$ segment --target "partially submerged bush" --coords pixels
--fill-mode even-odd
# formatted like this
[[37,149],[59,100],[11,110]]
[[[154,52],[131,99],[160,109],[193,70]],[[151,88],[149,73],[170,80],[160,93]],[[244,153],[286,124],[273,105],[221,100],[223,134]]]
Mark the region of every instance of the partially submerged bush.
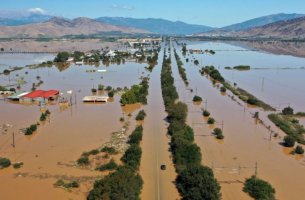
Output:
[[77,160],[77,164],[83,166],[91,164],[90,163],[89,158],[87,156],[83,156]]
[[284,137],[284,145],[287,147],[293,147],[295,144],[295,140],[292,136],[288,135]]
[[209,117],[210,116],[210,112],[206,110],[203,111],[203,116],[205,117]]
[[58,179],[54,185],[56,187],[61,187],[69,189],[70,188],[77,188],[79,187],[79,183],[77,181],[65,182],[64,180],[60,179]]
[[117,152],[115,148],[113,147],[108,147],[106,146],[102,148],[101,151],[102,152],[110,154],[117,154]]
[[211,117],[209,119],[208,117],[207,123],[210,124],[214,124],[215,123],[215,119]]
[[32,135],[34,131],[35,132],[37,129],[37,124],[34,124],[30,126],[31,127],[26,128],[25,133],[25,135]]
[[252,176],[251,178],[247,179],[244,185],[243,191],[247,193],[252,197],[257,200],[274,200],[275,198],[275,189],[267,182],[256,177],[257,176]]
[[13,166],[14,169],[18,169],[22,167],[24,164],[23,162],[17,162],[19,163],[14,163]]
[[136,120],[139,121],[144,120],[144,119],[146,115],[145,111],[143,110],[139,111],[139,112],[136,117]]
[[11,161],[7,158],[0,157],[0,169],[9,167],[11,165]]
[[201,102],[202,100],[203,99],[199,96],[195,95],[193,98],[193,102]]
[[100,171],[113,170],[117,169],[118,166],[112,158],[109,162],[98,167],[96,170]]
[[292,109],[289,105],[288,107],[287,107],[282,110],[282,114],[285,115],[293,115],[294,113],[293,107]]
[[297,154],[304,154],[304,150],[302,146],[298,145],[295,149],[294,152]]

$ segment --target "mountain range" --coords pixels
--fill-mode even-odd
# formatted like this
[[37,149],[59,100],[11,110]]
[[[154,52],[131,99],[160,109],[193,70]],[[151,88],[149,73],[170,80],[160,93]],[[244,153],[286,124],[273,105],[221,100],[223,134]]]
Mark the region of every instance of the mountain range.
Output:
[[57,17],[54,17],[45,22],[36,23],[16,26],[4,26],[0,27],[0,37],[3,38],[27,38],[50,37],[60,37],[68,35],[86,35],[99,34],[112,32],[129,33],[127,34],[140,33],[148,33],[147,31],[134,28],[130,27],[117,26],[109,24],[102,23],[91,19],[82,17],[71,20]]
[[[20,17],[6,17],[0,14],[0,37],[59,37],[67,35],[84,35],[97,34],[109,32],[134,33],[166,34],[171,35],[184,35],[209,36],[213,35],[230,36],[261,36],[271,34],[274,36],[289,35],[287,36],[305,37],[302,27],[303,25],[302,20],[305,15],[301,14],[286,14],[282,13],[260,17],[243,22],[219,28],[201,25],[190,24],[179,21],[171,21],[163,19],[155,19],[153,18],[141,19],[118,17],[103,17],[92,19],[81,17],[72,20],[58,17],[54,17],[40,13],[32,13],[28,15]],[[288,28],[293,28],[292,31],[286,30],[280,26],[288,26],[289,23],[295,24]]]

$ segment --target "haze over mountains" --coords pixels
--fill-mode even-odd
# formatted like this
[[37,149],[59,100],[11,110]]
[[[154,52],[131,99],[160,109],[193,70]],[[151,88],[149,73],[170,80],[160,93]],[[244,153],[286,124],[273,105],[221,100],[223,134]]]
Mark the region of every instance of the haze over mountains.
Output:
[[[303,20],[304,14],[285,14],[283,13],[265,16],[249,20],[243,22],[220,28],[217,28],[201,25],[188,24],[180,21],[175,22],[163,19],[155,19],[153,18],[141,19],[118,17],[101,17],[96,19],[82,18],[77,18],[72,20],[46,15],[42,13],[30,13],[25,16],[10,16],[6,18],[0,14],[0,37],[61,37],[67,35],[84,35],[97,34],[109,32],[134,33],[169,34],[167,35],[195,35],[199,36],[204,35],[241,36],[269,36],[269,34],[277,37],[281,36],[296,37],[305,37],[305,33],[303,31]],[[287,26],[288,30],[280,26]],[[289,27],[288,23],[294,24]],[[267,26],[272,24],[272,28]],[[268,29],[266,31],[266,25]]]

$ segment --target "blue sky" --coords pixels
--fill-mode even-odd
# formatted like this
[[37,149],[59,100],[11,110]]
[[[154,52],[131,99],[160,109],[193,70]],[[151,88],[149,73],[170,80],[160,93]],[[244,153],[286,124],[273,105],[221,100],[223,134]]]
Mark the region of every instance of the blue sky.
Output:
[[178,20],[190,23],[214,26],[224,26],[261,16],[277,13],[305,13],[305,0],[153,0],[149,1],[139,0],[3,0],[1,4],[0,12],[17,11],[22,11],[34,8],[40,8],[49,14],[71,18],[82,16],[94,18],[102,16],[116,16],[142,18],[162,18],[176,21]]

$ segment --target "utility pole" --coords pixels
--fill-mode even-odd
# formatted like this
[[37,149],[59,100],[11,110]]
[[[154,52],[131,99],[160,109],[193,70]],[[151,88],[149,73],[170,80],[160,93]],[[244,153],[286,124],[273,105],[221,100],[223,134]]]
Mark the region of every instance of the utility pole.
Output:
[[13,142],[12,145],[14,149],[15,147],[15,139],[14,132],[12,134],[13,138]]
[[221,123],[222,127],[222,132],[224,128],[224,121],[222,119],[222,125]]
[[206,99],[205,101],[205,110],[207,110],[208,105],[208,101]]
[[255,167],[255,177],[257,177],[258,173],[258,164],[256,160]]

